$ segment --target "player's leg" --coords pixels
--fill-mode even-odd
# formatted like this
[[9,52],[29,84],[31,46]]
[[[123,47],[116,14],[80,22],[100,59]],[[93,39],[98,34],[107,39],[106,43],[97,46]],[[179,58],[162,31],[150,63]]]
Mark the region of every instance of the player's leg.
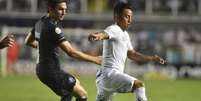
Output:
[[106,78],[107,77],[107,73],[106,72],[104,73],[99,70],[96,75],[96,84],[97,90],[96,101],[112,101],[113,92],[110,90],[105,90],[107,86],[107,81],[111,81]]
[[58,71],[57,73],[52,80],[54,82],[51,88],[55,93],[61,97],[61,100],[59,101],[71,101],[73,96],[73,89],[76,84],[76,81],[75,76],[74,78],[71,74],[63,72],[64,71]]
[[59,101],[71,101],[73,96],[72,91],[73,93],[73,88],[76,83],[76,81],[74,77],[68,74],[65,74],[64,72],[64,76],[61,77],[63,77],[61,81],[63,81],[56,84],[59,85],[60,85],[58,89],[59,90],[54,92],[57,92],[57,95],[61,96],[61,100]]
[[38,64],[36,68],[36,73],[41,82],[42,82],[46,85],[53,91],[58,95],[61,97],[61,101],[71,101],[73,94],[72,95],[74,87],[76,83],[76,79],[72,75],[61,70],[49,71],[46,70],[49,68],[45,68],[43,67],[56,68],[61,68],[54,65],[46,64]]
[[78,79],[76,79],[76,83],[73,89],[73,94],[75,95],[76,99],[76,101],[87,101],[87,97],[88,97],[86,90],[82,87]]
[[144,85],[142,81],[138,80],[135,78],[127,74],[116,71],[115,70],[112,74],[111,72],[111,75],[109,83],[112,83],[109,85],[116,85],[116,87],[117,89],[118,87],[117,92],[124,93],[134,91],[136,95],[137,101],[147,101],[147,98],[145,94],[145,90]]
[[105,70],[105,71],[100,78],[102,79],[98,79],[97,77],[97,101],[111,101],[111,96],[112,98],[113,93],[117,92],[120,93],[127,93],[132,91],[133,83],[134,79],[135,80],[137,79],[127,74],[121,72],[115,69],[109,69]]
[[134,80],[133,87],[134,88],[132,88],[135,93],[137,101],[147,101],[147,97],[146,97],[144,83],[142,81],[138,80]]
[[65,95],[67,96],[62,96],[60,101],[71,101],[73,96],[71,95]]
[[124,93],[130,92],[134,91],[136,93],[137,101],[147,101],[147,98],[146,98],[144,85],[142,81],[138,80],[135,78],[127,74],[117,71],[114,70],[110,72],[110,76],[108,81],[104,83],[110,86],[107,87],[110,88],[116,89],[117,92]]
[[97,84],[97,92],[96,101],[112,101],[112,98],[113,92],[111,92],[104,90],[101,86]]

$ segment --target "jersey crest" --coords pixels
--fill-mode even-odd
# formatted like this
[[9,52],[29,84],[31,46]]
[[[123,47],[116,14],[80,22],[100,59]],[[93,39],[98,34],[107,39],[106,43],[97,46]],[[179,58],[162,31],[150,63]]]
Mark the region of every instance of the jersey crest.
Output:
[[56,33],[59,34],[61,33],[61,29],[58,27],[56,27],[55,30]]

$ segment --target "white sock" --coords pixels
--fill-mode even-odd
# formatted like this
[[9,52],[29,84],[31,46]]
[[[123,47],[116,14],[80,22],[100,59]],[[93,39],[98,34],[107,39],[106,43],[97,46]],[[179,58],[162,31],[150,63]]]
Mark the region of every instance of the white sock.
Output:
[[147,101],[147,98],[145,92],[145,88],[144,87],[140,87],[140,88],[135,89],[135,92],[134,90],[136,97],[137,100],[135,101]]

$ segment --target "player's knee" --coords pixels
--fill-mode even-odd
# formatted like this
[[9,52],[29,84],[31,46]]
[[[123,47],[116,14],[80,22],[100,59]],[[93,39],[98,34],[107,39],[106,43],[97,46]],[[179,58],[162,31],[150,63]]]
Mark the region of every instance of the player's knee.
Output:
[[88,97],[88,93],[85,91],[83,91],[81,92],[79,97],[83,99],[87,99]]
[[77,98],[85,99],[89,97],[88,96],[87,92],[80,84],[79,80],[77,78],[76,81],[76,85],[74,87],[74,91],[73,92]]
[[133,87],[135,88],[133,89],[143,87],[144,85],[143,81],[137,80],[135,80],[134,83]]
[[87,99],[88,98],[88,94],[87,91],[86,91],[83,89],[79,89],[79,90],[76,95],[78,96],[76,97],[83,99]]

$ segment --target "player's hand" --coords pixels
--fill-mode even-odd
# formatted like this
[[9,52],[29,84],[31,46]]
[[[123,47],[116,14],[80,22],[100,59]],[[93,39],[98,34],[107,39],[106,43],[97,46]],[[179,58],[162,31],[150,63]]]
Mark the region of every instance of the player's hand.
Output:
[[165,64],[167,61],[160,57],[156,55],[152,57],[152,61],[157,62],[161,64]]
[[101,34],[97,33],[92,33],[88,36],[88,40],[91,41],[97,41],[102,40]]
[[0,45],[1,47],[0,48],[11,47],[14,45],[14,35],[10,34],[8,35],[0,41]]
[[98,56],[94,59],[96,64],[101,65],[102,61],[102,56]]

